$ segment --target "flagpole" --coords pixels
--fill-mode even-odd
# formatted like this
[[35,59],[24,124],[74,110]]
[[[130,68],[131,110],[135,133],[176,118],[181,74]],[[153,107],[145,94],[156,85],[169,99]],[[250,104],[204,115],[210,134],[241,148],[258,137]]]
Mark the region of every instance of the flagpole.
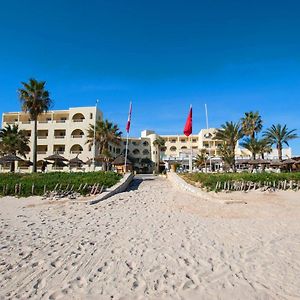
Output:
[[96,150],[96,129],[97,113],[97,109],[99,100],[97,98],[95,108],[96,108],[95,113],[94,131],[93,142],[93,164],[94,172],[96,168],[95,164]]
[[126,142],[125,155],[125,174],[127,171],[127,159],[128,149],[128,145],[129,133],[127,132]]
[[[190,148],[191,152],[190,150],[189,166],[189,173],[192,173],[192,142],[191,135],[189,136],[190,140],[190,144],[191,150]],[[192,104],[190,104],[190,111],[192,107]]]
[[[206,122],[207,132],[209,128],[208,121],[208,115],[207,104],[205,104],[205,110],[206,118]],[[210,169],[210,172],[212,172],[212,166],[211,157],[211,153],[210,153],[209,154]],[[209,153],[210,151],[210,149],[209,147]]]

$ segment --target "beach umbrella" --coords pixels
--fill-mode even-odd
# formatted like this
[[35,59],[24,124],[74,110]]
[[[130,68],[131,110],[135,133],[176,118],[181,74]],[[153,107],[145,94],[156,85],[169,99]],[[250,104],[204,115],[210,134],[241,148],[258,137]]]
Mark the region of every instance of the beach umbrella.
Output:
[[78,158],[78,154],[76,157],[69,160],[69,165],[71,166],[75,166],[79,167],[83,164],[85,163],[80,159]]
[[62,163],[65,162],[69,161],[66,158],[62,156],[57,153],[54,154],[49,156],[43,159],[48,160],[55,162],[53,163],[54,167],[61,166],[65,166],[67,165]]
[[[125,165],[125,156],[122,154],[121,154],[112,161],[112,165]],[[132,165],[131,159],[129,158],[127,158],[126,164],[130,164]]]
[[270,166],[282,166],[282,162],[278,160],[274,160],[270,162]]
[[290,158],[288,159],[287,159],[283,161],[282,160],[282,164],[287,165],[296,164],[294,163],[299,163],[299,162],[291,158]]
[[0,158],[1,164],[9,163],[10,165],[10,172],[14,172],[14,162],[17,161],[23,161],[23,159],[19,157],[14,154],[10,154],[6,155]]
[[23,161],[23,159],[13,154],[10,154],[6,155],[0,158],[0,161],[3,163],[9,163],[17,161]]
[[262,164],[267,165],[265,164],[270,164],[270,161],[268,160],[262,159],[258,158],[260,159],[253,159],[248,161],[248,164],[253,165],[257,165]]

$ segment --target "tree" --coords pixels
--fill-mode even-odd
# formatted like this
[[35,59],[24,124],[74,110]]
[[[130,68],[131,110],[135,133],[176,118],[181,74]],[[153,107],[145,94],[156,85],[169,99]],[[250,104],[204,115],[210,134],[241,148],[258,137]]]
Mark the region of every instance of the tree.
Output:
[[[18,125],[7,125],[6,127],[0,130],[0,151],[1,155],[9,155],[7,154],[19,155],[26,158],[26,153],[30,151],[30,149],[28,145],[29,141],[29,139],[22,130],[19,130]],[[11,166],[10,169],[13,173],[14,169],[14,162],[11,162]]]
[[229,145],[224,142],[220,145],[218,150],[219,150],[220,155],[222,159],[222,160],[225,164],[233,169],[233,171],[236,171],[235,160],[235,153]]
[[20,100],[22,104],[22,110],[29,113],[30,117],[34,122],[33,141],[33,150],[32,148],[33,156],[33,172],[37,172],[37,122],[38,116],[44,112],[48,111],[53,101],[50,99],[49,92],[45,88],[46,81],[38,81],[34,79],[29,79],[29,83],[22,82],[23,88],[18,89],[19,95]]
[[215,140],[218,140],[223,141],[223,145],[221,145],[220,150],[221,154],[223,151],[223,156],[228,158],[226,162],[230,162],[230,168],[231,166],[234,172],[236,170],[235,163],[235,148],[238,142],[243,136],[243,132],[242,132],[240,123],[228,122],[224,123],[226,124],[222,124],[220,129],[218,129],[214,137]]
[[256,134],[262,130],[262,121],[261,117],[258,112],[254,112],[250,111],[251,112],[246,112],[244,117],[242,118],[241,119],[242,128],[244,135],[251,137],[253,139],[255,138]]
[[261,145],[260,141],[257,138],[247,137],[239,144],[246,149],[251,152],[252,156],[252,159],[256,159],[256,155],[260,153],[261,149]]
[[87,131],[87,143],[90,147],[94,147],[94,132],[95,134],[95,148],[99,150],[97,154],[95,150],[95,155],[103,157],[103,161],[106,163],[111,158],[111,154],[109,150],[109,143],[119,145],[121,139],[122,133],[119,129],[118,125],[114,124],[107,120],[103,121],[99,119],[96,123],[96,126],[91,124],[90,125]]
[[195,164],[198,168],[200,167],[201,169],[204,165],[206,170],[207,158],[206,154],[205,149],[202,149],[200,153],[200,154],[197,155],[195,160]]
[[278,153],[278,156],[279,160],[282,160],[282,149],[284,144],[288,146],[289,146],[289,142],[290,140],[298,138],[298,136],[296,133],[296,129],[290,130],[287,127],[287,125],[282,126],[281,124],[274,125],[274,124],[263,133],[263,137],[267,140],[270,145],[275,145],[277,149]]
[[272,152],[272,148],[268,140],[264,138],[259,140],[259,154],[260,154],[262,159],[264,159],[264,154],[266,153],[270,153]]
[[157,156],[157,172],[159,172],[159,165],[161,157],[160,156],[160,151],[164,150],[165,148],[165,140],[159,136],[153,141],[153,144],[156,148]]

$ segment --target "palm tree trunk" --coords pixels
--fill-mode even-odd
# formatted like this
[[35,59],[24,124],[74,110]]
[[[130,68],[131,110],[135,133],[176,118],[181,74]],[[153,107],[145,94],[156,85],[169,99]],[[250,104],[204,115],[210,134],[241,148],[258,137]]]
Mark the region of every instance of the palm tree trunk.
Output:
[[37,172],[37,118],[34,119],[34,123],[33,140],[33,170],[32,170],[34,173]]
[[282,158],[282,148],[280,145],[277,147],[278,153],[278,157],[281,162]]

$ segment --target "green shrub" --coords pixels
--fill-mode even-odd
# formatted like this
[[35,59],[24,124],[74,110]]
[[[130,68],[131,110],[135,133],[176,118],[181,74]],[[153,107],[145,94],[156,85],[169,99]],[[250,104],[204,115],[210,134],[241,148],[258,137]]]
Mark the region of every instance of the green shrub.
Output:
[[[44,192],[44,186],[49,191],[53,190],[57,184],[61,185],[61,189],[66,189],[69,184],[69,189],[73,184],[76,191],[81,185],[93,186],[91,185],[98,184],[106,188],[110,187],[117,183],[120,179],[122,175],[112,172],[99,172],[77,173],[54,172],[52,173],[44,173],[22,174],[8,173],[4,174],[0,174],[0,195],[15,195],[15,188],[16,184],[21,184],[21,192],[17,194],[21,196],[28,196],[32,195],[32,186],[34,183],[34,195],[42,195]],[[89,191],[87,189],[79,191],[83,194],[85,194]]]
[[184,179],[193,183],[200,183],[201,187],[205,188],[209,191],[215,191],[216,186],[217,182],[221,182],[222,185],[224,182],[243,181],[251,182],[255,183],[262,182],[275,182],[276,184],[280,181],[288,180],[287,181],[293,180],[296,181],[300,181],[300,172],[295,173],[228,173],[216,174],[200,173],[196,173],[181,175]]

